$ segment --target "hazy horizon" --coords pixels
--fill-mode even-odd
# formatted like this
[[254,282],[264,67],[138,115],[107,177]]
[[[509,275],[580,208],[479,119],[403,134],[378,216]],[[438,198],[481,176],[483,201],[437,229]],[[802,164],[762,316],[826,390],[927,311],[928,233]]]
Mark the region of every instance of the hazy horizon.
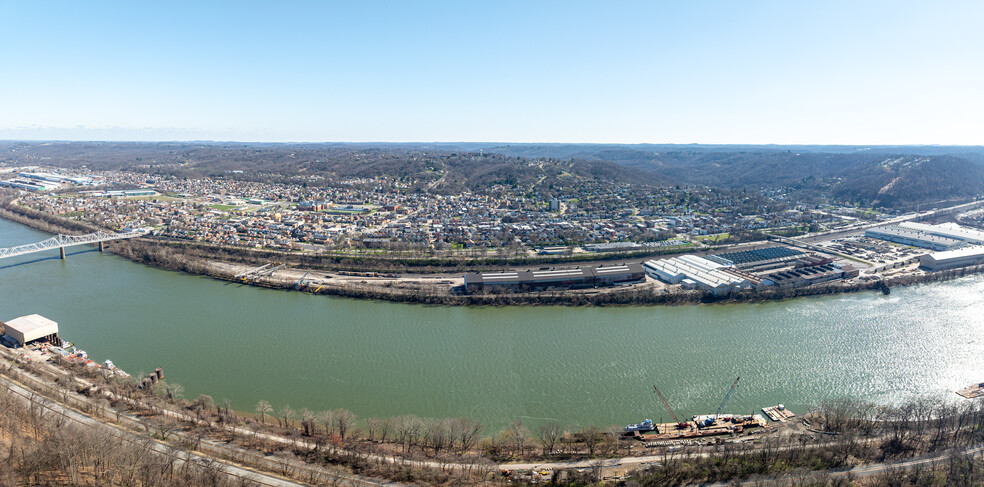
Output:
[[465,145],[502,146],[516,145],[545,146],[553,145],[564,146],[649,146],[659,147],[674,146],[686,147],[690,146],[711,147],[825,147],[868,148],[919,147],[940,148],[984,148],[984,144],[836,144],[810,143],[665,143],[657,142],[571,142],[537,141],[528,142],[481,140],[437,141],[420,140],[400,141],[371,140],[367,141],[286,141],[240,140],[190,139],[158,139],[136,140],[114,139],[28,139],[0,138],[0,143],[140,143],[152,144],[165,143],[188,144],[238,144],[247,145],[251,144],[274,145],[362,145],[366,146],[381,145],[435,145],[446,146]]

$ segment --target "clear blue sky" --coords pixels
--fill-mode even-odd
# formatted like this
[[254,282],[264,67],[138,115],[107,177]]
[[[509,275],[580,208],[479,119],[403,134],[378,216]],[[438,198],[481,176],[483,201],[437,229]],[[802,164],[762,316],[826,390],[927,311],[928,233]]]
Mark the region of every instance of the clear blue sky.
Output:
[[0,139],[323,141],[432,141],[921,144],[984,144],[984,1],[961,2],[851,1],[796,2],[722,1],[525,1],[177,2],[0,0]]

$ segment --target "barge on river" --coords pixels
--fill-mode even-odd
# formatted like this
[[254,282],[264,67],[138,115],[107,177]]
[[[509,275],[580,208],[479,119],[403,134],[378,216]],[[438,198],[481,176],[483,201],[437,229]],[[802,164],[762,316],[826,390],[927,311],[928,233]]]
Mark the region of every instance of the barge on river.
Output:
[[740,434],[752,428],[766,427],[767,422],[763,416],[757,414],[753,415],[723,414],[719,415],[699,415],[692,417],[690,421],[667,423],[651,423],[653,429],[646,431],[641,431],[637,429],[627,430],[625,434],[630,437],[638,439],[645,442],[686,439],[723,435]]
[[974,384],[955,392],[959,395],[967,399],[971,399],[979,397],[984,396],[984,382]]

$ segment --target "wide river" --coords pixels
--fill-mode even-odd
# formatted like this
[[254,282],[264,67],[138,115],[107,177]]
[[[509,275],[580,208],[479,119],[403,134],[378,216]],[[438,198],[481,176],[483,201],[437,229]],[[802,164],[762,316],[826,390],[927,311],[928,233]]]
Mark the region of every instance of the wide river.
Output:
[[[559,307],[454,307],[411,305],[318,296],[248,287],[144,266],[89,247],[73,247],[63,262],[55,251],[0,260],[0,321],[37,312],[58,322],[62,334],[100,362],[108,358],[134,375],[162,365],[169,380],[184,385],[186,398],[207,392],[217,400],[230,399],[234,409],[252,411],[257,400],[315,410],[345,407],[362,417],[414,414],[424,417],[470,416],[495,429],[519,418],[532,425],[550,418],[571,427],[588,424],[609,425],[670,417],[653,398],[652,385],[657,384],[680,416],[714,412],[737,375],[742,381],[725,410],[744,413],[781,402],[795,412],[829,399],[851,397],[887,404],[918,396],[958,400],[953,391],[984,378],[984,278],[978,277],[895,289],[889,297],[873,292],[759,304],[589,308]],[[0,218],[0,248],[43,240],[47,235]]]

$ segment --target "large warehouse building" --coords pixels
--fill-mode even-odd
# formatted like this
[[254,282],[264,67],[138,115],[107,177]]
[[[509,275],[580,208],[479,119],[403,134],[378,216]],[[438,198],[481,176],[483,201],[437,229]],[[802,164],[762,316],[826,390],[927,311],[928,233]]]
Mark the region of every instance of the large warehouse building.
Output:
[[646,277],[641,264],[629,264],[592,267],[583,267],[563,269],[548,269],[465,274],[464,279],[466,292],[471,293],[493,288],[517,291],[544,289],[553,287],[562,288],[571,288],[614,285],[615,284],[641,281]]
[[920,257],[920,265],[928,270],[935,271],[980,264],[984,264],[984,246],[974,246],[955,250],[931,253]]
[[17,342],[18,346],[23,346],[32,342],[41,340],[50,342],[56,345],[60,345],[61,341],[58,335],[58,326],[56,322],[37,314],[19,317],[5,322],[0,322],[3,328],[3,334]]
[[716,295],[721,295],[732,291],[751,288],[762,283],[759,279],[731,268],[727,265],[694,255],[684,255],[682,256],[645,262],[644,267],[647,274],[662,281],[672,284],[680,284],[687,288],[693,288],[708,291]]
[[865,231],[865,236],[902,244],[940,251],[953,250],[966,244],[963,240],[927,231],[925,231],[933,226],[920,224],[916,227],[908,226],[907,222],[900,225],[892,225],[870,228]]
[[968,228],[962,227],[955,223],[947,223],[936,225],[932,225],[915,222],[904,222],[899,224],[900,227],[906,228],[944,237],[960,240],[972,244],[984,244],[984,232]]

